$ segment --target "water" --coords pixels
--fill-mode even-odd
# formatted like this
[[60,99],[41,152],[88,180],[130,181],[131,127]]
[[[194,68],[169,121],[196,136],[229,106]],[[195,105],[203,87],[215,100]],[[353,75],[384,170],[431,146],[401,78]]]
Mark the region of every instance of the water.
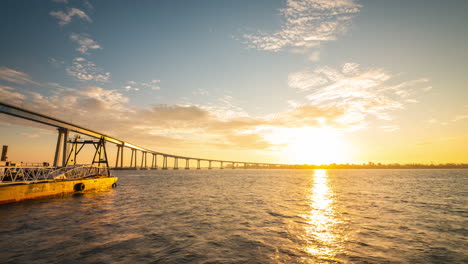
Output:
[[120,177],[118,188],[104,192],[32,201],[0,206],[0,263],[468,263],[467,235],[468,205],[468,170],[225,170],[157,171],[116,171],[116,175]]

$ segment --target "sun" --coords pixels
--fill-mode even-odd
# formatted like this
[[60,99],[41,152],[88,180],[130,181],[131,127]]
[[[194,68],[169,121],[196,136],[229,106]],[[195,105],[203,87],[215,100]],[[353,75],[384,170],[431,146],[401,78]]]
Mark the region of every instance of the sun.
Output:
[[288,157],[283,157],[284,160],[288,160],[292,163],[299,164],[313,164],[317,165],[335,163],[344,163],[348,158],[347,156],[348,148],[342,134],[333,128],[325,127],[316,128],[312,127],[304,127],[300,128],[289,128],[276,131],[276,142],[283,144],[284,147],[281,155],[285,155]]

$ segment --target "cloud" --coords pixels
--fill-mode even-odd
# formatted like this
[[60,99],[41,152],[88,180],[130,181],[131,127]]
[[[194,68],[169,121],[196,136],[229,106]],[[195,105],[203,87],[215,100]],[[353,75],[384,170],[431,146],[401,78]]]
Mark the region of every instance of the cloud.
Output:
[[306,50],[317,46],[322,42],[335,40],[338,35],[346,32],[353,18],[360,10],[361,6],[352,0],[341,0],[337,1],[321,0],[288,0],[286,8],[280,10],[280,14],[284,20],[281,30],[271,33],[258,32],[253,34],[245,34],[244,37],[249,47],[261,50],[277,52],[287,47],[297,50],[302,48]]
[[72,65],[66,68],[67,74],[74,77],[78,80],[83,81],[108,82],[110,77],[110,72],[105,72],[100,68],[97,67],[93,62],[81,57],[78,57],[73,60]]
[[148,88],[152,90],[160,90],[160,80],[152,80],[149,82],[143,82],[129,81],[128,80],[127,85],[123,86],[124,90],[127,91],[138,91],[144,88]]
[[89,50],[102,49],[102,47],[93,40],[91,38],[90,39],[88,34],[81,34],[73,33],[70,35],[70,39],[78,44],[79,46],[76,50],[83,54],[89,54],[88,51]]
[[26,98],[26,96],[20,93],[14,91],[14,88],[7,86],[1,86],[0,84],[0,95],[1,101],[7,102],[15,104],[21,104]]
[[75,16],[84,21],[88,22],[92,22],[91,18],[83,11],[79,9],[75,8],[69,8],[68,7],[67,12],[59,11],[51,11],[49,14],[59,20],[59,25],[62,26],[70,23]]
[[[336,69],[329,67],[318,67],[314,69],[305,70],[290,74],[288,80],[289,86],[306,92],[307,105],[330,111],[330,109],[335,109],[334,113],[343,113],[334,119],[335,124],[350,125],[356,125],[363,122],[370,115],[382,120],[391,120],[390,111],[404,108],[404,102],[418,102],[410,97],[422,91],[416,87],[429,81],[426,79],[419,79],[400,82],[395,84],[396,77],[382,69],[377,68],[371,69],[362,69],[360,65],[355,63],[346,63],[340,69]],[[322,112],[317,116],[323,116],[327,118]],[[314,113],[318,111],[315,108]],[[387,127],[386,130],[391,129]]]
[[33,81],[29,75],[25,73],[18,71],[5,67],[0,67],[0,80],[9,81],[7,82],[14,83],[24,85],[24,84],[28,84],[39,85],[37,82]]
[[468,119],[468,115],[459,115],[457,116],[451,121],[455,122],[463,120]]
[[383,126],[378,127],[382,129],[386,132],[393,132],[399,129],[399,127],[394,125],[386,125],[384,126]]
[[21,135],[29,138],[36,139],[40,137],[40,136],[39,134],[27,133],[23,132],[25,133],[21,133]]

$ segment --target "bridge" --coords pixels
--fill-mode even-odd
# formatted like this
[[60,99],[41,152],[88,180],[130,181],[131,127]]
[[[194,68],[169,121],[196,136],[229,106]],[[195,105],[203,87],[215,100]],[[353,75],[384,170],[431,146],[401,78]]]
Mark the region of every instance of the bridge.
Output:
[[[157,163],[158,157],[162,157],[162,165],[161,169],[166,170],[170,168],[169,164],[169,160],[173,160],[172,169],[179,170],[179,161],[185,161],[185,165],[182,163],[184,169],[190,169],[190,161],[196,161],[196,169],[201,169],[201,163],[204,162],[208,169],[212,169],[214,165],[218,165],[219,169],[224,169],[226,165],[230,165],[231,169],[240,168],[294,168],[296,165],[271,163],[264,163],[244,161],[238,161],[214,159],[194,157],[183,156],[160,152],[141,147],[105,134],[49,116],[2,102],[0,102],[0,113],[54,127],[58,129],[58,135],[53,164],[54,167],[64,167],[68,165],[69,155],[71,156],[70,145],[74,148],[78,142],[69,141],[69,133],[73,132],[114,144],[117,148],[115,165],[114,169],[158,169]],[[124,167],[124,151],[131,151],[130,166]],[[151,156],[151,162],[148,166],[147,157]],[[137,159],[140,155],[140,160]]]

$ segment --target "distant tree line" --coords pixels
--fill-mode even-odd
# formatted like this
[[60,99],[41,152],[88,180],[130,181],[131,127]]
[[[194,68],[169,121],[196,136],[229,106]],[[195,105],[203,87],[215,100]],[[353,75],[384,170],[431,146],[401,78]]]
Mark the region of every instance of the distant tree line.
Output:
[[336,164],[336,163],[320,165],[311,165],[307,164],[299,165],[287,165],[279,166],[276,168],[283,168],[306,169],[468,169],[468,164],[464,163],[455,163],[433,164],[427,164],[415,163],[403,164],[395,163],[385,164],[381,163],[367,162],[369,163],[357,164],[352,164],[348,163],[344,164]]

